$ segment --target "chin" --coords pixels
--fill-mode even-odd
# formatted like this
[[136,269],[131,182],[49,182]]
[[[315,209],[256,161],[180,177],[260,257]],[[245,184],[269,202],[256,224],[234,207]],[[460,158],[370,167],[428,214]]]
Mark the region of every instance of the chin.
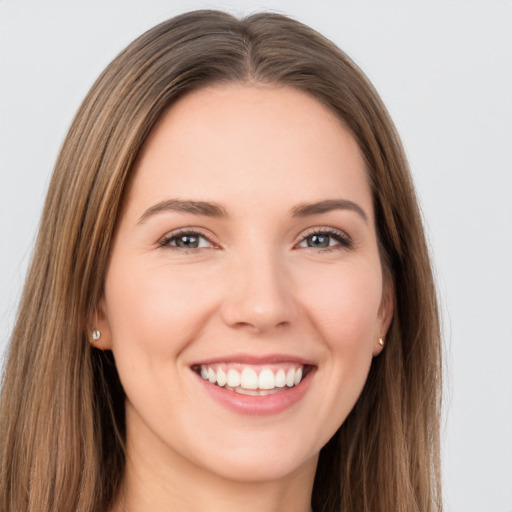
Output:
[[[312,444],[306,439],[294,437],[294,432],[277,433],[273,436],[266,432],[256,432],[252,431],[245,435],[231,435],[224,439],[218,439],[207,446],[200,447],[196,443],[196,455],[202,452],[201,460],[196,462],[207,471],[228,480],[248,483],[253,482],[277,481],[307,469],[309,473],[315,470],[320,449],[323,445]],[[218,448],[212,450],[212,446]]]
[[318,454],[312,456],[308,458],[291,457],[284,451],[278,451],[271,454],[264,450],[265,456],[262,457],[261,454],[255,454],[252,459],[245,458],[244,460],[235,456],[226,461],[223,460],[220,464],[216,463],[214,467],[209,468],[210,471],[227,480],[236,481],[243,483],[253,483],[260,482],[279,481],[296,474],[306,469],[316,468],[316,464],[318,459]]

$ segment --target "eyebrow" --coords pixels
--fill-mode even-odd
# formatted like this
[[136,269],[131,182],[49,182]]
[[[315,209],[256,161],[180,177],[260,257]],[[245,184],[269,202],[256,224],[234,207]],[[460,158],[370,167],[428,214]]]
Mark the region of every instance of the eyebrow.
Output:
[[139,219],[138,224],[143,223],[148,218],[156,214],[169,211],[188,213],[196,215],[202,215],[212,217],[228,217],[226,210],[221,205],[211,202],[189,200],[169,199],[158,203],[145,210]]
[[[202,215],[210,217],[224,218],[229,217],[225,208],[218,204],[213,202],[173,199],[168,199],[160,202],[148,208],[141,216],[138,221],[138,225],[142,223],[148,218],[159,213],[170,211],[188,213],[196,215]],[[356,203],[350,200],[338,199],[330,199],[312,203],[302,203],[292,208],[291,213],[293,217],[304,217],[321,214],[335,210],[350,210],[355,212],[366,222],[368,222],[368,217],[364,210]]]
[[320,214],[336,210],[350,210],[355,212],[366,222],[368,222],[368,217],[364,210],[356,203],[352,201],[343,199],[331,199],[313,203],[301,203],[292,209],[292,217],[303,217]]

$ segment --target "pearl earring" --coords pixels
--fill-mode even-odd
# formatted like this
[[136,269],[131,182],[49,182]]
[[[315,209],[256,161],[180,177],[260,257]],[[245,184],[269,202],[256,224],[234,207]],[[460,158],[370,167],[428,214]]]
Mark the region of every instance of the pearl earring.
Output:
[[95,341],[99,340],[101,336],[101,332],[99,330],[95,329],[92,332],[92,339]]
[[381,347],[385,347],[384,346],[385,343],[383,338],[379,338],[379,343]]

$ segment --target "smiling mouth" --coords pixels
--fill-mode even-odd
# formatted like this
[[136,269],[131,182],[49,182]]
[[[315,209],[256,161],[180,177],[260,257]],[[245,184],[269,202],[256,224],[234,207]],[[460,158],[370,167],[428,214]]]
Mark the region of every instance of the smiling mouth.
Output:
[[294,363],[287,363],[257,366],[237,363],[216,363],[212,364],[193,365],[192,370],[204,380],[219,387],[242,395],[265,396],[286,391],[298,385],[312,370],[313,366]]

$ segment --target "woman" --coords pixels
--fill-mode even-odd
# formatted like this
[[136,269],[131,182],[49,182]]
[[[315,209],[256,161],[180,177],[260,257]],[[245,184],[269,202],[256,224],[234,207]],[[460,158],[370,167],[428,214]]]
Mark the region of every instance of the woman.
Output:
[[2,447],[0,508],[5,511],[110,511],[223,509],[314,511],[440,510],[439,456],[440,348],[435,291],[417,203],[401,145],[383,105],[367,79],[337,47],[307,27],[277,14],[259,14],[240,20],[220,12],[198,11],[173,18],[142,35],[110,64],[88,94],[73,123],[56,164],[11,345],[2,391],[1,414]]

